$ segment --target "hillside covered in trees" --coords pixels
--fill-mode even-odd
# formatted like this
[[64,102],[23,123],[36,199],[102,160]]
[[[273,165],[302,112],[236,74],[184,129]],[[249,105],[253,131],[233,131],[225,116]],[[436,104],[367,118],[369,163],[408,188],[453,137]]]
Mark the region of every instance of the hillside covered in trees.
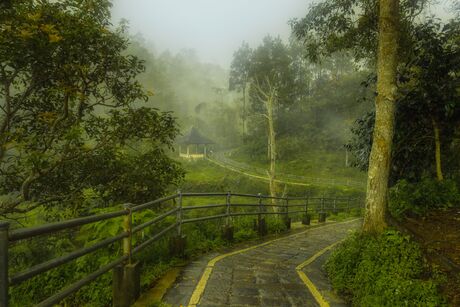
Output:
[[[307,202],[301,214],[292,218],[297,223],[324,218],[339,221],[362,216],[363,226],[344,241],[324,261],[324,270],[335,293],[351,306],[455,306],[460,304],[460,227],[460,6],[455,0],[442,7],[448,13],[439,15],[439,7],[425,0],[325,0],[302,4],[302,13],[283,21],[290,33],[266,31],[255,39],[236,33],[237,26],[220,35],[229,41],[240,36],[231,56],[220,62],[206,59],[201,48],[169,48],[146,31],[137,33],[136,20],[124,19],[122,2],[101,0],[55,1],[12,0],[0,2],[0,211],[4,272],[0,274],[0,306],[33,306],[94,271],[128,254],[126,244],[147,246],[148,238],[162,233],[165,226],[188,238],[179,253],[170,253],[178,237],[169,234],[136,257],[143,267],[140,279],[141,290],[149,290],[162,275],[176,265],[239,242],[253,240],[260,235],[285,233],[291,226],[280,216],[298,197]],[[106,271],[92,284],[76,289],[60,303],[64,306],[107,306],[113,303],[111,296],[112,277]],[[13,240],[14,235],[30,228],[109,213],[124,209],[131,219],[129,223],[121,217],[89,223],[47,236]],[[230,218],[231,193],[256,197],[250,205],[261,211],[237,212]],[[199,223],[202,213],[182,214],[182,193],[192,193],[184,205],[208,210],[219,219]],[[170,195],[177,195],[132,217],[131,206],[147,204]],[[94,246],[115,235],[122,239],[80,255],[76,251]],[[195,6],[204,19],[220,6]],[[20,281],[22,272],[31,267],[41,274]],[[154,8],[174,17],[177,12],[158,2]],[[190,131],[200,134],[201,141],[183,143]],[[133,237],[132,228],[148,225],[155,225]],[[229,226],[235,239],[232,244],[225,241]],[[318,201],[314,211],[308,211],[309,199]],[[362,209],[348,207],[352,199],[362,204]],[[172,34],[186,24],[163,29]],[[196,41],[212,49],[198,33]],[[328,199],[332,212],[322,212]],[[263,212],[271,209],[273,216],[261,218]],[[62,265],[49,264],[54,259],[62,259]],[[341,200],[347,210],[337,212]],[[200,193],[211,193],[210,198],[200,198]],[[182,228],[184,215],[190,223]],[[190,157],[189,149],[201,155]]]

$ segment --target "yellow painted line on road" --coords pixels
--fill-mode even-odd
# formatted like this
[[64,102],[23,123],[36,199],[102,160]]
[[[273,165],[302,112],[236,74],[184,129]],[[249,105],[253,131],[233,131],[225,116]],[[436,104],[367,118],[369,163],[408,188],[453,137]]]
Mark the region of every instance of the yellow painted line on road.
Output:
[[[277,241],[300,235],[315,229],[328,227],[333,225],[337,225],[349,223],[353,222],[360,219],[353,219],[353,220],[337,223],[333,223],[329,224],[319,227],[311,228],[301,232],[287,236],[275,239],[253,246],[243,249],[220,255],[216,257],[209,261],[198,283],[193,292],[187,307],[193,307],[197,306],[203,294],[213,269],[217,262],[223,259],[234,255],[239,254],[261,247],[271,244]],[[313,260],[319,257],[316,253],[312,258],[316,256]],[[320,253],[325,250],[323,250],[318,253]],[[297,269],[299,266],[295,268]]]
[[308,277],[302,270],[302,269],[315,261],[319,257],[334,247],[338,244],[344,241],[344,239],[333,244],[328,246],[317,253],[296,267],[296,271],[300,278],[312,294],[320,306],[321,307],[330,307],[329,303],[327,302],[313,283]]
[[[260,247],[265,246],[281,239],[282,238],[278,238],[258,245],[253,246],[218,256],[209,261],[205,270],[192,295],[188,305],[190,307],[196,306],[199,302],[204,291],[210,276],[214,267],[217,262],[227,257],[238,254]],[[297,235],[302,233],[298,233]]]

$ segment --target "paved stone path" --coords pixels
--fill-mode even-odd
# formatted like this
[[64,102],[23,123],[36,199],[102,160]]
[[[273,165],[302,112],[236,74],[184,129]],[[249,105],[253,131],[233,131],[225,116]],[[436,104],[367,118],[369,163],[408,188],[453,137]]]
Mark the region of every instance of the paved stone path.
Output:
[[[210,255],[190,264],[173,286],[166,294],[163,300],[173,306],[189,306],[193,291],[201,293],[197,307],[210,306],[214,307],[225,306],[319,306],[315,298],[297,274],[296,267],[325,248],[343,239],[350,231],[359,228],[361,220],[354,220],[346,222],[329,224],[285,237],[259,247],[225,257],[216,262],[212,269],[202,292],[198,289],[197,285],[202,278],[210,260],[214,259],[218,254]],[[323,255],[301,270],[306,273],[322,295],[331,306],[344,306],[342,302],[331,295],[330,286],[321,268],[327,256]]]

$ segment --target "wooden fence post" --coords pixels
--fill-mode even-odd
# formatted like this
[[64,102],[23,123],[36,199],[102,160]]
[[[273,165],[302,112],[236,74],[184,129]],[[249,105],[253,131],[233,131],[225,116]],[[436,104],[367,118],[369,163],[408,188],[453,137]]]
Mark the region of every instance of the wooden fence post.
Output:
[[227,192],[226,201],[226,222],[223,228],[222,233],[223,238],[228,241],[233,241],[234,228],[231,224],[231,211],[230,213],[231,205],[231,191]]
[[226,199],[226,226],[230,226],[230,218],[231,218],[230,214],[231,198],[231,194],[230,190],[227,194]]
[[182,233],[183,212],[182,207],[183,209],[183,196],[181,192],[182,191],[178,191],[178,201],[176,207],[177,210],[176,215],[176,223],[177,231],[175,237],[174,235],[170,237],[169,247],[169,251],[171,256],[178,256],[182,257],[185,256],[186,238]]
[[9,227],[9,223],[5,221],[0,221],[0,307],[8,307],[9,303],[8,302],[9,285],[8,276],[8,253],[9,241],[8,237]]
[[132,209],[132,204],[125,204],[124,207],[126,213],[123,218],[123,224],[122,222],[123,230],[129,235],[123,239],[122,244],[123,254],[128,257],[128,263],[120,265],[114,268],[113,273],[113,283],[112,287],[113,307],[126,307],[135,302],[140,295],[140,262],[134,262],[132,256]]
[[324,209],[324,203],[325,199],[323,194],[321,200],[321,209],[319,215],[318,222],[320,222],[321,223],[326,221],[326,213]]
[[178,193],[177,213],[176,214],[177,232],[177,236],[181,237],[182,235],[182,221],[183,217],[182,206],[182,194],[180,190],[179,189]]
[[289,199],[287,196],[285,199],[285,217],[284,219],[286,227],[289,231],[291,228],[291,218],[289,216]]
[[310,225],[311,216],[308,214],[309,198],[309,193],[306,194],[305,203],[305,213],[303,217],[302,218],[302,224],[305,225]]
[[259,207],[258,222],[257,224],[258,228],[258,234],[261,236],[265,236],[267,233],[266,225],[266,221],[265,218],[262,217],[263,208],[262,197],[261,193],[258,193],[258,205],[259,203],[258,209]]
[[131,264],[132,262],[132,217],[131,204],[124,204],[123,206],[127,214],[123,216],[123,230],[128,233],[127,237],[123,239],[123,254],[128,256],[128,263]]
[[309,198],[309,194],[307,192],[306,196],[305,205],[305,215],[309,214],[308,213]]

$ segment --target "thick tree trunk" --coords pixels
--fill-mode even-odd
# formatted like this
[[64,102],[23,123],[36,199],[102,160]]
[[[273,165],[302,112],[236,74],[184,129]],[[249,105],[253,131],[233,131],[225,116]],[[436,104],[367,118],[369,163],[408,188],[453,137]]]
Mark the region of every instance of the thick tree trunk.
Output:
[[388,197],[388,184],[391,162],[392,141],[394,132],[394,124],[395,98],[397,89],[396,84],[397,60],[399,12],[399,0],[380,0],[379,33],[377,71],[377,91],[375,124],[372,147],[369,162],[366,202],[366,209],[364,218],[363,231],[371,233],[380,233],[385,229],[386,225],[385,219]]
[[440,182],[444,179],[443,177],[441,159],[441,148],[440,133],[440,129],[437,123],[433,118],[432,120],[433,128],[434,132],[435,146],[435,158],[436,170],[437,178]]

